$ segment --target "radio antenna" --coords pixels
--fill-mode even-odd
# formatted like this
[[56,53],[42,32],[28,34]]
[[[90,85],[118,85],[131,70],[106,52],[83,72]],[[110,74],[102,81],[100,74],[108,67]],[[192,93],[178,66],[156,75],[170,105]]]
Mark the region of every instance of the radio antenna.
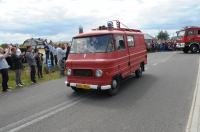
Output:
[[130,28],[118,20],[111,20],[114,21],[117,23],[119,23],[128,29],[130,29]]

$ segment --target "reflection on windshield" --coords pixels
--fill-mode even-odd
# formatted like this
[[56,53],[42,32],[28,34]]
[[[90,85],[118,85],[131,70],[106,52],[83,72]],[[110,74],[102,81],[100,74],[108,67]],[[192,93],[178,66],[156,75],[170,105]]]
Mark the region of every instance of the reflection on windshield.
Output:
[[112,35],[102,35],[100,36],[93,36],[81,38],[74,38],[72,44],[71,50],[70,53],[101,53],[110,52],[114,50],[114,46],[113,42]]
[[181,31],[177,33],[177,37],[183,37],[185,35],[185,31]]

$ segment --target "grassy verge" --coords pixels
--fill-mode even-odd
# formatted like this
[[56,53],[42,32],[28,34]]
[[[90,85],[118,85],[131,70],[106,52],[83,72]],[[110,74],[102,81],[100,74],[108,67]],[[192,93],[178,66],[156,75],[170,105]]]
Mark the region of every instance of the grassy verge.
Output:
[[[55,69],[47,74],[43,72],[43,78],[38,78],[36,73],[36,80],[38,83],[45,82],[51,80],[59,79],[60,77],[59,70],[57,69]],[[24,84],[26,84],[23,86],[30,86],[31,84],[30,76],[30,72],[29,67],[27,67],[23,69],[22,72],[21,79]],[[9,70],[9,79],[8,84],[10,88],[11,86],[11,89],[15,89],[16,88],[15,77],[15,71],[13,70]],[[0,93],[2,89],[1,83],[0,86]],[[2,78],[0,75],[0,82],[2,82]]]

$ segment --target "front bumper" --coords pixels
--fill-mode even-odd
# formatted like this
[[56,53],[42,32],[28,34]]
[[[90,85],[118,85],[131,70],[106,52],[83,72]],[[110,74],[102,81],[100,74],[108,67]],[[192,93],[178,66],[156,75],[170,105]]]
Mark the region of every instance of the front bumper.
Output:
[[[89,87],[89,89],[100,90],[106,90],[111,89],[111,85],[101,85],[103,86],[97,85],[83,84],[84,85],[88,85]],[[66,81],[65,82],[66,86],[68,86],[77,87],[78,83],[70,83]]]
[[185,47],[185,43],[177,43],[176,46],[176,48],[180,48],[180,49]]

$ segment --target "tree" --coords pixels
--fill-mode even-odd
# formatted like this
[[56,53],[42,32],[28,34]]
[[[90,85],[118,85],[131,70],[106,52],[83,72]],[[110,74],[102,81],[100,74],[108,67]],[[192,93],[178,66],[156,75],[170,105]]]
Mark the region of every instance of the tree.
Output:
[[158,39],[163,40],[168,40],[169,39],[169,35],[167,31],[160,31],[157,36]]

